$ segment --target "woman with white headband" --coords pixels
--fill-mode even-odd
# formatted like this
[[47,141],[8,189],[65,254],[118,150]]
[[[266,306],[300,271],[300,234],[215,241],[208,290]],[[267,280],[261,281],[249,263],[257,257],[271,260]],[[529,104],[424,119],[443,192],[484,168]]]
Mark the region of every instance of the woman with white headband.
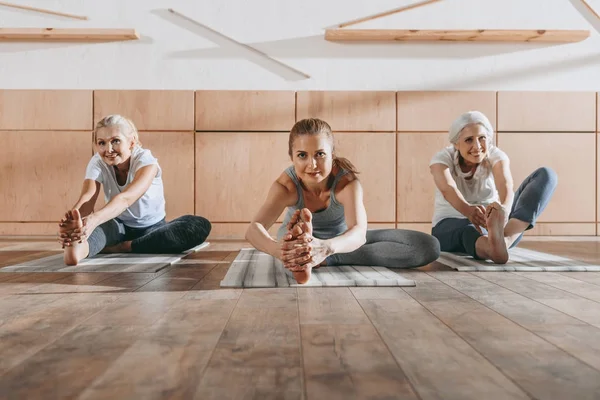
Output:
[[489,259],[496,263],[503,264],[509,260],[508,249],[517,245],[526,230],[533,228],[536,220],[549,202],[557,184],[557,177],[554,171],[545,167],[539,168],[526,178],[514,194],[508,155],[494,145],[494,134],[491,124],[485,115],[477,111],[471,111],[463,114],[452,123],[449,132],[450,145],[436,154],[430,162],[430,169],[435,182],[436,188],[432,235],[439,239],[441,251],[466,253],[477,259]]

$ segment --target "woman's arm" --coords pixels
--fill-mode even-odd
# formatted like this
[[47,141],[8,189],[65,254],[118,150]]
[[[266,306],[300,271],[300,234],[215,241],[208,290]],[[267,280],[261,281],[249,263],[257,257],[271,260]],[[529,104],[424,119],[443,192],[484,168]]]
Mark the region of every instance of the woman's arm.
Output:
[[504,208],[510,210],[514,198],[513,185],[513,180],[508,159],[499,161],[493,166],[492,171],[496,188],[499,196],[499,201]]
[[289,189],[277,179],[272,185],[265,201],[249,226],[246,232],[245,239],[257,249],[271,255],[276,258],[281,259],[281,248],[277,241],[269,235],[268,230],[274,223],[286,207],[293,205],[297,201],[295,193],[291,193]]
[[87,233],[91,233],[92,230],[103,223],[117,217],[140,198],[149,188],[158,171],[158,166],[154,164],[141,167],[136,173],[131,183],[125,190],[114,197],[101,209],[89,216],[86,221]]
[[366,242],[367,222],[367,214],[364,206],[363,197],[363,189],[358,178],[347,184],[336,196],[337,200],[344,206],[344,215],[348,230],[341,235],[330,239],[325,240],[331,252],[330,254],[351,252],[359,248]]
[[78,209],[82,217],[87,216],[92,213],[100,191],[101,184],[95,180],[89,179],[85,179],[83,185],[81,193],[79,199],[73,207],[73,209]]
[[485,208],[482,206],[473,206],[468,203],[462,194],[458,189],[455,180],[451,175],[448,165],[437,163],[430,166],[430,170],[436,186],[446,200],[458,211],[466,217],[476,226],[486,226],[485,213]]

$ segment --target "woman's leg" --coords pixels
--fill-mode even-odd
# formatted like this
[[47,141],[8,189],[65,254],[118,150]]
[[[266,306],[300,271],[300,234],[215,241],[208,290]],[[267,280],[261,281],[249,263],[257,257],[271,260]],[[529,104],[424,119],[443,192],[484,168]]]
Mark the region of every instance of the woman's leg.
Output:
[[[73,243],[73,245],[65,248],[64,259],[66,265],[77,265],[79,261],[86,258],[90,258],[101,252],[105,247],[115,245],[123,241],[125,237],[125,226],[119,221],[115,219],[106,222],[94,229],[87,239],[80,243]],[[82,221],[80,226],[83,226]]]
[[504,235],[508,247],[513,247],[517,245],[522,238],[524,231],[528,230],[534,227],[536,220],[546,207],[550,200],[557,186],[558,178],[555,172],[551,168],[543,167],[538,169],[526,178],[520,186],[515,194],[511,211],[509,215],[509,220],[504,229]]
[[470,255],[475,258],[479,258],[476,252],[476,241],[488,232],[483,228],[481,234],[477,229],[474,224],[470,222],[467,218],[446,218],[437,223],[432,230],[432,235],[439,240],[441,251],[465,253]]
[[202,217],[189,215],[185,215],[158,227],[153,226],[142,236],[136,238],[131,241],[131,251],[135,253],[161,254],[162,253],[180,253],[203,243],[208,236],[211,230],[211,225],[209,221]]
[[358,249],[350,253],[335,254],[327,258],[327,265],[349,265],[382,266],[393,268],[416,268],[431,263],[439,257],[440,251],[440,245],[437,239],[430,235],[421,232],[396,229],[384,229],[382,230],[368,230],[366,236],[366,243]]

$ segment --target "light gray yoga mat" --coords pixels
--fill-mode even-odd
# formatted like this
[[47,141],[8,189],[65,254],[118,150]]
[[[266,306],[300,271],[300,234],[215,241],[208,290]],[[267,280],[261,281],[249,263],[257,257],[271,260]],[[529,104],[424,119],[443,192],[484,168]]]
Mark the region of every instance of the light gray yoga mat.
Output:
[[600,266],[596,265],[592,265],[579,261],[568,258],[517,247],[509,250],[509,260],[507,264],[496,264],[490,261],[482,260],[477,260],[466,254],[442,252],[439,259],[437,261],[458,271],[516,271],[539,272],[550,272],[573,271],[583,272],[588,271],[600,271]]
[[285,269],[280,261],[269,255],[252,248],[248,249],[242,249],[231,265],[220,285],[221,287],[234,288],[303,287],[318,287],[329,286],[333,287],[348,286],[415,286],[415,282],[404,278],[393,271],[384,267],[354,266],[321,267],[313,270],[310,280],[304,284],[297,284],[291,273]]
[[166,267],[179,261],[188,254],[198,251],[209,246],[208,241],[181,254],[139,254],[127,253],[99,254],[95,257],[86,259],[82,261],[76,266],[68,266],[64,264],[63,254],[59,254],[39,259],[0,268],[0,272],[157,272]]

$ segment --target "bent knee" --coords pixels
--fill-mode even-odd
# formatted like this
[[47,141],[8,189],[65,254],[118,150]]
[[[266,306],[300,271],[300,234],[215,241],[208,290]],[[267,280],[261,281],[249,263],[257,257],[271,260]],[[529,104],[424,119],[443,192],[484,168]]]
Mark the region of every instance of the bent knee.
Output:
[[426,265],[438,259],[440,255],[441,248],[439,240],[435,237],[428,234],[422,233],[419,236],[417,245],[420,251],[419,252],[421,256],[419,262],[419,266]]
[[556,186],[558,182],[558,177],[555,171],[552,169],[548,167],[539,167],[535,172],[537,175],[541,177],[544,181],[553,186]]

